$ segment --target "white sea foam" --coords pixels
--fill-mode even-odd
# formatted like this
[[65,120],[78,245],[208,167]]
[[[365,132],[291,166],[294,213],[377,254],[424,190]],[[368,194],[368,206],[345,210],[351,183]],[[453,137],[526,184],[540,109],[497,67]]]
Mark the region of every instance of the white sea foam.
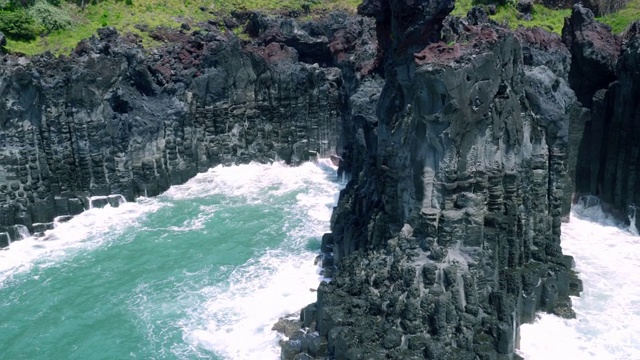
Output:
[[577,359],[620,360],[640,358],[640,343],[638,335],[640,331],[640,277],[637,270],[640,266],[640,239],[630,231],[617,226],[615,220],[603,212],[596,202],[591,199],[574,207],[570,222],[562,226],[562,246],[564,252],[574,256],[577,270],[585,286],[581,296],[572,299],[577,318],[570,321],[546,314],[539,315],[535,324],[521,326],[521,351],[525,358],[533,360],[560,359]]
[[[184,324],[185,340],[189,343],[212,351],[226,359],[246,359],[250,358],[271,359],[279,359],[279,349],[277,345],[278,334],[271,329],[280,316],[298,312],[302,307],[316,300],[316,294],[310,290],[316,288],[321,279],[313,265],[313,254],[289,256],[276,252],[270,252],[256,261],[251,261],[236,270],[231,276],[226,287],[209,287],[201,291],[209,300],[198,308],[190,321]],[[200,325],[194,326],[197,321]]]
[[242,197],[249,203],[259,203],[265,196],[286,194],[314,183],[327,181],[322,176],[327,174],[328,171],[336,171],[324,162],[318,163],[305,163],[298,167],[291,167],[281,163],[276,163],[268,165],[252,163],[247,165],[233,166],[218,166],[196,176],[185,184],[171,187],[163,196],[176,200],[187,199],[194,199],[214,195],[221,195]]
[[8,279],[12,278],[16,274],[28,271],[35,266],[46,267],[68,257],[81,250],[92,249],[104,243],[138,223],[140,216],[157,210],[161,205],[156,200],[143,198],[134,203],[126,203],[116,208],[109,206],[100,209],[96,208],[88,210],[66,222],[55,223],[55,229],[46,231],[44,237],[27,237],[20,241],[12,242],[8,248],[0,252],[0,286]]
[[[240,198],[242,204],[261,204],[282,197],[294,202],[293,208],[285,210],[286,222],[282,225],[287,238],[280,246],[262,252],[236,268],[227,279],[214,286],[190,287],[170,304],[160,304],[161,313],[168,309],[175,311],[176,304],[182,308],[176,312],[186,314],[174,325],[182,330],[183,343],[170,343],[165,326],[172,326],[164,321],[159,325],[151,308],[153,299],[146,293],[145,284],[140,284],[130,300],[131,309],[139,315],[142,325],[148,328],[148,341],[162,343],[158,356],[169,356],[169,351],[179,358],[211,358],[212,353],[227,359],[279,359],[278,334],[270,329],[279,317],[297,312],[306,305],[316,300],[316,293],[309,290],[317,287],[321,278],[313,262],[321,235],[329,229],[329,220],[340,186],[335,180],[335,169],[327,160],[290,167],[280,164],[267,165],[253,164],[229,167],[217,167],[197,176],[183,185],[173,187],[160,197],[153,199],[142,198],[135,203],[122,204],[117,208],[93,208],[45,233],[45,238],[30,238],[11,244],[7,251],[0,251],[0,283],[19,272],[24,272],[35,267],[55,264],[76,254],[103,246],[126,231],[151,230],[146,223],[141,227],[146,215],[166,206],[173,206],[171,200],[195,200],[213,195],[222,195],[222,199]],[[228,203],[215,205],[200,205],[200,214],[166,230],[181,232],[202,229],[212,217],[218,216]],[[199,282],[207,271],[187,275],[188,281]],[[188,287],[178,283],[175,288]],[[308,249],[310,243],[316,244]]]
[[[316,300],[316,293],[311,290],[316,288],[322,279],[313,263],[315,252],[300,250],[310,237],[318,239],[328,229],[332,208],[335,203],[339,187],[328,174],[336,170],[325,164],[308,164],[293,168],[276,165],[269,167],[254,165],[241,167],[243,176],[231,175],[232,180],[225,175],[216,177],[216,181],[225,183],[230,192],[254,202],[259,202],[272,195],[283,195],[289,192],[303,189],[307,190],[296,195],[296,207],[291,210],[290,217],[300,217],[302,221],[289,228],[287,241],[282,248],[268,251],[261,257],[249,261],[235,270],[223,285],[203,288],[200,292],[209,300],[204,304],[197,306],[182,324],[185,341],[195,347],[208,350],[226,359],[278,359],[280,352],[277,342],[280,335],[270,329],[279,317],[293,313],[298,313],[302,307]],[[216,168],[209,173],[227,173],[227,168]],[[177,189],[173,196],[182,197],[183,193]],[[240,187],[240,183],[252,188],[248,189]]]

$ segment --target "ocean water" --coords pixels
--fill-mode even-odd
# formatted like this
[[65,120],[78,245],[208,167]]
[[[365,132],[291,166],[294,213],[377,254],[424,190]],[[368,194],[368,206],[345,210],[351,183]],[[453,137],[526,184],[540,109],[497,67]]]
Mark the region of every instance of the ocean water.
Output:
[[[319,249],[321,235],[328,230],[332,208],[342,184],[336,180],[335,170],[326,161],[293,168],[278,164],[217,167],[158,197],[86,212],[48,232],[44,238],[30,238],[12,243],[7,250],[0,250],[0,359],[279,359],[278,335],[270,329],[280,316],[293,313],[316,299],[312,291],[322,279],[312,262]],[[522,326],[520,354],[530,360],[579,359],[640,359],[640,240],[635,229],[625,229],[601,211],[596,201],[592,200],[574,207],[570,223],[563,225],[562,249],[573,256],[585,288],[580,298],[573,298],[577,318],[570,321],[542,313],[535,324]]]
[[536,360],[574,359],[621,360],[640,359],[640,238],[636,228],[626,228],[602,211],[596,198],[586,198],[573,207],[570,222],[562,225],[562,247],[564,253],[574,256],[577,269],[585,287],[580,297],[572,297],[576,319],[568,320],[547,314],[540,314],[534,324],[528,324],[521,327],[521,354],[525,359]]
[[316,299],[313,291],[322,279],[313,260],[319,250],[321,235],[328,230],[331,213],[341,186],[330,163],[321,161],[296,167],[254,164],[230,167],[217,167],[155,198],[145,198],[113,208],[92,209],[67,222],[59,224],[43,238],[30,238],[12,243],[8,249],[0,252],[0,359],[279,359],[278,336],[271,328],[280,316],[293,313]]

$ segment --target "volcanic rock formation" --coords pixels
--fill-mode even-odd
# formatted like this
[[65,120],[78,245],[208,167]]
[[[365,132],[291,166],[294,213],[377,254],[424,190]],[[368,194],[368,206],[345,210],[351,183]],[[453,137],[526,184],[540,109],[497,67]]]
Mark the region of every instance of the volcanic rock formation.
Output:
[[572,136],[577,140],[578,163],[576,169],[576,194],[597,195],[607,209],[620,215],[622,219],[632,218],[637,224],[638,219],[635,215],[636,204],[640,204],[640,178],[639,174],[640,130],[640,22],[634,22],[622,36],[613,35],[610,28],[595,21],[592,12],[577,5],[574,9],[571,17],[566,20],[562,38],[571,52],[574,64],[569,78],[570,85],[575,88],[580,100],[591,110],[590,117],[584,124],[583,128],[577,128]]
[[[575,167],[575,156],[569,156],[569,123],[584,121],[585,113],[567,83],[569,52],[565,50],[550,55],[549,48],[563,48],[560,38],[537,29],[513,32],[490,23],[478,8],[466,20],[446,17],[453,7],[451,1],[372,0],[359,7],[362,14],[375,17],[386,82],[378,103],[376,125],[365,122],[350,137],[363,135],[364,142],[343,155],[345,170],[352,178],[342,193],[332,219],[332,233],[323,237],[324,265],[340,262],[332,281],[320,284],[317,302],[302,310],[301,320],[308,330],[293,335],[283,346],[283,358],[292,358],[297,353],[339,359],[381,358],[402,359],[513,359],[521,323],[534,320],[535,311],[542,310],[569,317],[573,316],[568,295],[578,293],[581,286],[571,269],[572,257],[563,255],[560,246],[560,219],[568,214],[571,190],[566,169]],[[326,352],[319,353],[316,343],[326,344]]]
[[215,165],[282,160],[294,164],[330,154],[350,180],[343,191],[322,244],[324,272],[334,280],[320,284],[317,302],[303,309],[297,331],[293,320],[282,326],[290,336],[282,344],[282,358],[514,359],[521,323],[533,320],[537,310],[573,317],[569,295],[579,293],[581,285],[571,269],[572,259],[560,249],[560,223],[568,215],[573,192],[594,194],[625,215],[639,200],[638,154],[640,90],[640,24],[635,24],[623,37],[612,36],[609,29],[595,22],[591,13],[578,5],[566,24],[562,39],[541,29],[509,30],[491,22],[482,10],[474,7],[465,20],[447,16],[454,7],[451,0],[368,0],[358,8],[363,17],[334,12],[314,21],[298,21],[290,17],[243,13],[225,23],[225,28],[244,22],[251,41],[243,41],[211,22],[192,34],[165,29],[154,30],[150,35],[167,46],[145,53],[134,35],[119,36],[112,28],[101,29],[98,36],[81,42],[70,57],[55,58],[49,54],[28,58],[5,54],[0,69],[0,93],[4,98],[0,118],[0,247],[31,232],[43,231],[56,216],[77,214],[90,206],[89,197],[105,196],[94,204],[118,204],[120,197],[153,196]]
[[0,93],[4,100],[0,112],[0,230],[4,227],[8,237],[17,241],[15,224],[39,231],[56,216],[77,214],[90,206],[88,197],[121,194],[129,201],[139,196],[153,196],[218,164],[283,161],[297,164],[319,156],[334,154],[344,118],[350,114],[341,71],[335,64],[354,64],[348,76],[355,79],[356,66],[366,66],[375,59],[355,59],[349,53],[359,46],[356,41],[367,41],[374,57],[376,45],[366,36],[367,30],[373,34],[373,21],[359,17],[347,19],[345,14],[335,14],[316,28],[323,36],[308,36],[292,19],[256,17],[250,24],[261,23],[265,29],[256,31],[257,40],[245,46],[230,32],[222,33],[214,26],[191,34],[161,29],[151,34],[154,38],[168,42],[167,46],[145,54],[134,36],[121,37],[111,28],[100,29],[99,36],[81,42],[70,57],[56,58],[48,54],[29,58],[6,55],[0,68]]

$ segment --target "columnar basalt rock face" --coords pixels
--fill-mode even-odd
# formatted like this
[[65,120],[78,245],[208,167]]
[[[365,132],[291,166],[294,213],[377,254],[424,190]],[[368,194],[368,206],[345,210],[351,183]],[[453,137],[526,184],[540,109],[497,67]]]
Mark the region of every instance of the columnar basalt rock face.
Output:
[[[47,54],[32,58],[5,56],[1,67],[0,90],[4,101],[0,112],[0,227],[23,225],[32,230],[60,215],[74,215],[89,207],[88,196],[122,194],[129,200],[141,195],[153,196],[215,165],[283,160],[291,164],[334,153],[344,117],[350,117],[349,93],[345,91],[341,70],[335,64],[326,39],[335,40],[334,33],[340,31],[373,32],[373,21],[357,18],[347,24],[327,21],[323,29],[331,28],[331,33],[313,37],[300,30],[285,39],[298,49],[265,37],[244,46],[230,33],[221,33],[214,28],[189,34],[158,30],[153,36],[170,44],[145,54],[132,36],[121,37],[112,29],[101,29],[98,37],[81,42],[70,57],[55,58]],[[323,39],[331,61],[309,51],[306,42],[319,42]],[[348,62],[348,50],[335,49],[344,56],[343,62]],[[343,48],[352,46],[347,38]],[[289,19],[290,25],[297,28],[295,21]],[[299,62],[303,53],[307,62]],[[312,61],[316,55],[322,59]]]
[[[562,37],[571,45],[572,57],[578,64],[590,64],[595,65],[587,69],[590,77],[598,79],[597,74],[606,74],[607,76],[589,89],[584,95],[590,98],[584,100],[591,110],[590,121],[586,121],[578,151],[578,162],[576,170],[576,190],[578,194],[598,195],[606,208],[624,219],[635,216],[635,206],[640,203],[640,185],[638,174],[638,138],[640,138],[639,116],[640,92],[640,64],[638,54],[640,41],[639,22],[634,23],[622,37],[613,37],[609,28],[594,25],[593,16],[590,12],[576,5]],[[592,40],[593,38],[604,39],[612,39],[607,46]],[[582,81],[576,80],[571,85],[578,87],[583,85]],[[597,31],[597,36],[592,34]]]
[[[567,51],[554,55],[562,62],[549,68],[545,48],[562,45],[558,38],[525,29],[518,34],[482,21],[476,8],[472,19],[443,18],[451,8],[447,0],[426,2],[393,1],[364,3],[367,15],[376,16],[379,34],[387,29],[395,29],[387,46],[383,44],[386,83],[378,102],[378,123],[374,130],[358,129],[365,136],[366,154],[352,157],[371,161],[351,168],[352,179],[342,193],[332,220],[332,233],[323,237],[324,265],[340,261],[334,279],[318,287],[318,301],[302,311],[301,321],[317,331],[317,335],[296,335],[284,345],[320,358],[326,354],[335,359],[380,358],[403,359],[509,359],[515,356],[520,323],[533,320],[537,310],[573,317],[569,296],[580,291],[580,283],[571,269],[572,258],[563,255],[560,246],[560,224],[567,204],[568,132],[570,121],[578,121],[585,115],[565,79],[569,62]],[[326,343],[326,351],[321,354],[308,346],[313,340]],[[420,14],[418,22],[406,23],[408,13]],[[522,38],[536,39],[525,45],[526,58],[523,62]],[[442,34],[443,41],[431,42]]]

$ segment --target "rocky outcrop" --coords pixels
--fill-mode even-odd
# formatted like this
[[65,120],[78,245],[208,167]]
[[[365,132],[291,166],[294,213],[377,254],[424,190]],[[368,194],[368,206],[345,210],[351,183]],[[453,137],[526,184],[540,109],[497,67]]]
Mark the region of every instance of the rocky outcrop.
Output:
[[620,39],[612,34],[609,26],[596,21],[592,12],[579,4],[574,6],[571,17],[566,18],[562,33],[563,40],[572,55],[572,64],[569,79],[571,86],[575,90],[580,102],[590,108],[593,95],[597,90],[607,87],[615,78],[615,68],[620,51]]
[[617,214],[624,220],[635,219],[636,205],[640,203],[640,183],[638,179],[638,144],[640,119],[638,113],[640,101],[640,64],[638,54],[640,50],[640,36],[638,30],[640,24],[636,23],[631,26],[626,34],[619,38],[612,35],[610,29],[594,22],[592,12],[576,6],[564,30],[563,38],[568,39],[574,62],[585,67],[582,71],[587,78],[596,80],[587,85],[584,79],[577,79],[571,84],[577,88],[584,87],[583,92],[584,100],[591,110],[590,119],[585,124],[578,150],[578,162],[576,170],[576,193],[581,194],[598,195],[606,209]]
[[614,13],[624,8],[628,5],[629,0],[585,0],[576,3],[581,3],[587,8],[591,10],[595,15],[599,17],[604,16],[608,14]]
[[[365,1],[359,11],[376,19],[386,82],[377,104],[377,127],[365,121],[349,137],[364,139],[353,151],[366,153],[344,155],[357,161],[346,168],[352,178],[344,190],[332,218],[332,232],[323,238],[324,266],[340,263],[332,281],[320,284],[317,302],[302,310],[301,321],[308,331],[295,334],[283,344],[288,358],[328,357],[338,359],[478,359],[514,359],[520,323],[533,320],[536,311],[541,310],[572,317],[569,295],[577,293],[581,286],[571,269],[572,258],[563,255],[560,246],[560,222],[567,210],[567,169],[573,166],[568,156],[569,124],[585,115],[566,81],[568,51],[547,55],[547,49],[561,45],[558,38],[535,31],[521,30],[518,34],[483,21],[477,8],[469,20],[445,18],[453,5],[446,0],[434,1]],[[325,344],[320,353],[313,343]],[[535,39],[523,46],[522,39]]]
[[[353,113],[350,97],[359,87],[358,81],[351,81],[348,90],[341,70],[372,62],[355,42],[361,34],[374,32],[372,21],[357,17],[341,22],[335,20],[346,15],[335,14],[318,26],[322,34],[309,35],[292,20],[255,15],[264,27],[251,43],[243,43],[230,32],[222,32],[213,24],[203,24],[204,29],[188,34],[167,29],[154,30],[150,35],[168,45],[146,53],[133,35],[120,36],[111,28],[100,29],[98,36],[82,41],[70,56],[57,58],[47,54],[31,58],[6,55],[0,68],[0,92],[4,100],[0,114],[0,230],[13,231],[11,226],[18,224],[32,230],[42,228],[56,216],[77,214],[89,207],[88,197],[121,194],[130,201],[139,196],[153,196],[218,164],[283,161],[294,164],[335,153],[343,120]],[[365,70],[355,68],[346,76],[357,80],[356,72]],[[370,54],[375,57],[375,40]]]

